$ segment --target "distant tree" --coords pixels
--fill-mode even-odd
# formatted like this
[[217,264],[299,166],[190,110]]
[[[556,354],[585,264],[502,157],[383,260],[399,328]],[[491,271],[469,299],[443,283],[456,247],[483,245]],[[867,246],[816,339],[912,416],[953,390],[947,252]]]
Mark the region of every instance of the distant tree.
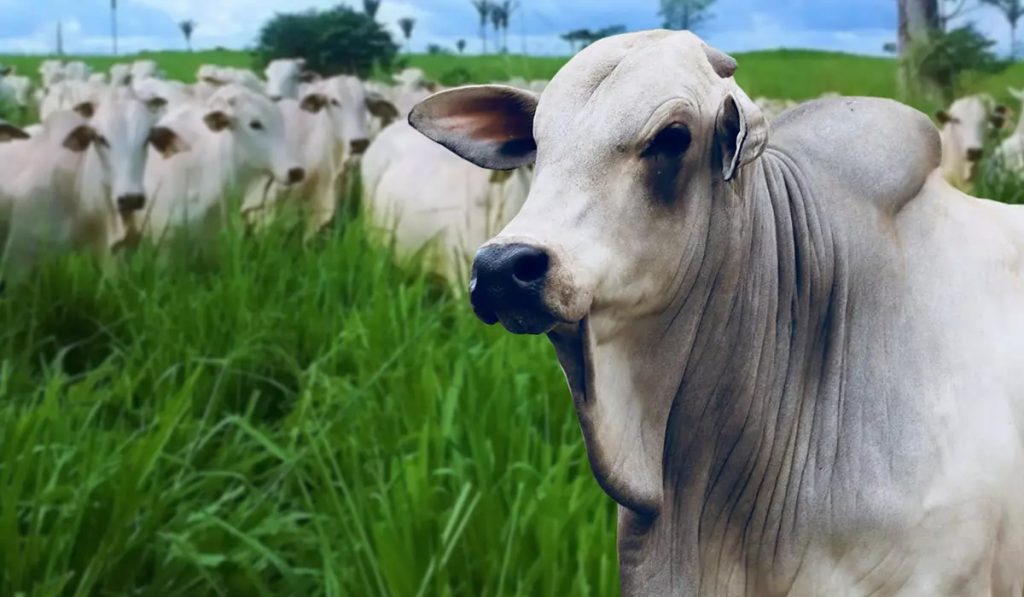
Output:
[[914,41],[902,62],[913,80],[922,81],[934,86],[931,94],[924,98],[947,105],[961,92],[960,81],[963,74],[968,71],[983,72],[996,72],[1005,68],[1007,63],[998,59],[992,51],[995,42],[985,37],[972,24],[954,29],[948,32],[935,30],[925,42]]
[[577,44],[586,44],[586,40],[590,39],[593,34],[589,29],[580,29],[576,30],[570,31],[561,36],[562,39],[570,44],[572,53],[576,53],[578,51]]
[[695,31],[710,19],[709,9],[715,0],[660,0],[660,6],[659,15],[663,20],[664,27],[668,29]]
[[1016,57],[1017,53],[1017,29],[1019,21],[1024,15],[1024,0],[980,0],[982,4],[988,5],[994,7],[1002,14],[1010,26],[1011,32],[1011,56]]
[[432,43],[427,45],[427,53],[430,55],[450,55],[451,51],[449,49],[437,44]]
[[297,13],[278,14],[262,27],[254,53],[258,67],[263,68],[273,59],[305,58],[307,68],[322,75],[349,74],[368,77],[376,66],[389,70],[395,63],[398,47],[386,29],[363,12],[359,12],[343,5],[325,11],[313,10]]
[[508,39],[511,19],[512,15],[519,7],[519,2],[516,0],[503,0],[501,3],[496,5],[499,10],[500,20],[500,26],[503,36],[503,49],[506,54],[508,51]]
[[506,20],[504,10],[502,6],[497,4],[492,5],[490,10],[491,22],[494,29],[495,49],[496,52],[502,52],[508,50],[501,47],[501,33],[503,24]]
[[179,23],[179,27],[185,39],[188,51],[192,53],[192,36],[196,27],[196,22],[192,20],[185,20]]
[[469,0],[471,2],[478,12],[480,23],[480,34],[482,45],[482,51],[485,55],[487,52],[487,26],[491,15],[492,3],[488,0]]
[[465,39],[459,39],[456,43],[456,47],[459,54],[463,54],[466,48],[467,43]]
[[406,41],[407,47],[407,52],[411,53],[411,38],[416,22],[415,18],[408,17],[398,19],[398,24]]
[[364,13],[372,19],[376,19],[376,16],[380,7],[382,0],[363,0]]
[[111,0],[111,25],[112,51],[113,55],[118,55],[118,43],[117,20],[117,0]]

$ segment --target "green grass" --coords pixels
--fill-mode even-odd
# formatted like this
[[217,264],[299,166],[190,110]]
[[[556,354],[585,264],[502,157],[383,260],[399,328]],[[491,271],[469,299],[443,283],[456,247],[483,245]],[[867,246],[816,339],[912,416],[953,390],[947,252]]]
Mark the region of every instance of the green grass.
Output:
[[617,590],[614,510],[590,475],[568,391],[546,340],[514,337],[478,323],[457,293],[393,265],[388,252],[369,243],[358,219],[341,225],[314,246],[303,246],[296,235],[280,228],[256,239],[229,230],[202,255],[180,248],[164,256],[147,249],[122,259],[113,274],[105,274],[82,256],[61,259],[0,299],[0,595],[609,595]]

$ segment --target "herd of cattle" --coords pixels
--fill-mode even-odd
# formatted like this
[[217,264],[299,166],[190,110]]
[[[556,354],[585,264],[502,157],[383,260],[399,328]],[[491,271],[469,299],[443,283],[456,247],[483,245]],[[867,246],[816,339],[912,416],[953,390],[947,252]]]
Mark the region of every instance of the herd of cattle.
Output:
[[[147,59],[111,67],[109,73],[94,72],[83,62],[46,61],[40,66],[38,87],[30,78],[0,66],[0,106],[12,107],[23,119],[38,112],[41,123],[22,127],[0,120],[0,232],[8,271],[27,268],[42,251],[84,249],[104,254],[145,239],[158,242],[180,231],[207,233],[223,223],[232,196],[243,196],[242,215],[252,228],[263,229],[286,204],[302,210],[308,237],[329,225],[355,171],[361,170],[363,201],[373,228],[391,232],[394,248],[404,256],[434,245],[429,267],[449,279],[463,278],[468,257],[517,213],[528,195],[532,172],[527,168],[497,173],[469,164],[415,131],[405,120],[415,105],[439,89],[416,68],[401,72],[390,86],[342,75],[325,79],[305,69],[302,59],[272,61],[261,78],[249,70],[208,65],[200,67],[192,84],[167,79],[156,63]],[[968,185],[989,135],[1007,125],[1011,111],[982,95],[962,98],[938,115],[942,128],[943,170],[951,181]],[[1024,129],[1018,127],[1004,142],[998,153],[1014,168],[1024,172]],[[795,102],[758,98],[756,102],[770,120],[795,106]],[[505,85],[539,95],[548,82],[512,80]]]

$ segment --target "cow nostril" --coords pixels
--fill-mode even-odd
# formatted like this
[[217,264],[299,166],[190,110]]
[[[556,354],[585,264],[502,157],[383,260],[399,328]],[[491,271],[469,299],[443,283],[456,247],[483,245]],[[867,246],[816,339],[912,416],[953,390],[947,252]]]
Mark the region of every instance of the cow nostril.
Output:
[[369,140],[365,139],[351,141],[350,146],[353,153],[358,155],[364,153],[367,149],[369,145]]
[[305,178],[305,172],[303,168],[293,168],[288,171],[288,180],[289,184],[297,184],[302,182]]
[[517,282],[524,285],[531,284],[543,279],[547,275],[549,267],[549,257],[546,252],[538,251],[521,252],[513,266],[513,276]]
[[974,162],[979,161],[983,156],[983,149],[979,148],[972,148],[967,150],[966,154],[969,161]]
[[141,194],[130,194],[118,197],[117,202],[118,210],[124,212],[137,211],[143,209],[145,205],[145,197]]

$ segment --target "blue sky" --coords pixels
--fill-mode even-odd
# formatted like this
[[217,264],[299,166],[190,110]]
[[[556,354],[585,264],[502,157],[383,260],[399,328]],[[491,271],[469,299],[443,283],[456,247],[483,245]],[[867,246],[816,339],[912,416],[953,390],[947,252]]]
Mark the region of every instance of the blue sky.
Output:
[[[785,47],[817,48],[878,55],[884,43],[895,40],[896,0],[718,0],[713,8],[714,17],[699,33],[709,42],[727,51]],[[222,46],[240,49],[251,44],[262,22],[275,13],[335,5],[338,0],[118,0],[121,46],[124,51],[181,48],[183,44],[176,22],[192,18],[199,24],[194,39],[197,48]],[[109,53],[109,0],[0,0],[0,52],[40,53],[53,51],[56,21],[63,21],[66,52],[73,53]],[[621,24],[632,30],[659,27],[658,0],[520,0],[522,8],[514,15],[510,48],[519,52],[525,44],[531,54],[566,54],[567,48],[557,35],[570,29]],[[458,38],[466,38],[471,52],[479,49],[477,14],[468,0],[384,0],[379,17],[392,27],[400,17],[413,16],[418,22],[413,41],[413,49],[424,49],[429,42],[452,46]],[[1009,35],[1007,27],[993,11],[981,8],[970,16],[1004,48]],[[361,4],[361,0],[343,0],[348,4]]]

